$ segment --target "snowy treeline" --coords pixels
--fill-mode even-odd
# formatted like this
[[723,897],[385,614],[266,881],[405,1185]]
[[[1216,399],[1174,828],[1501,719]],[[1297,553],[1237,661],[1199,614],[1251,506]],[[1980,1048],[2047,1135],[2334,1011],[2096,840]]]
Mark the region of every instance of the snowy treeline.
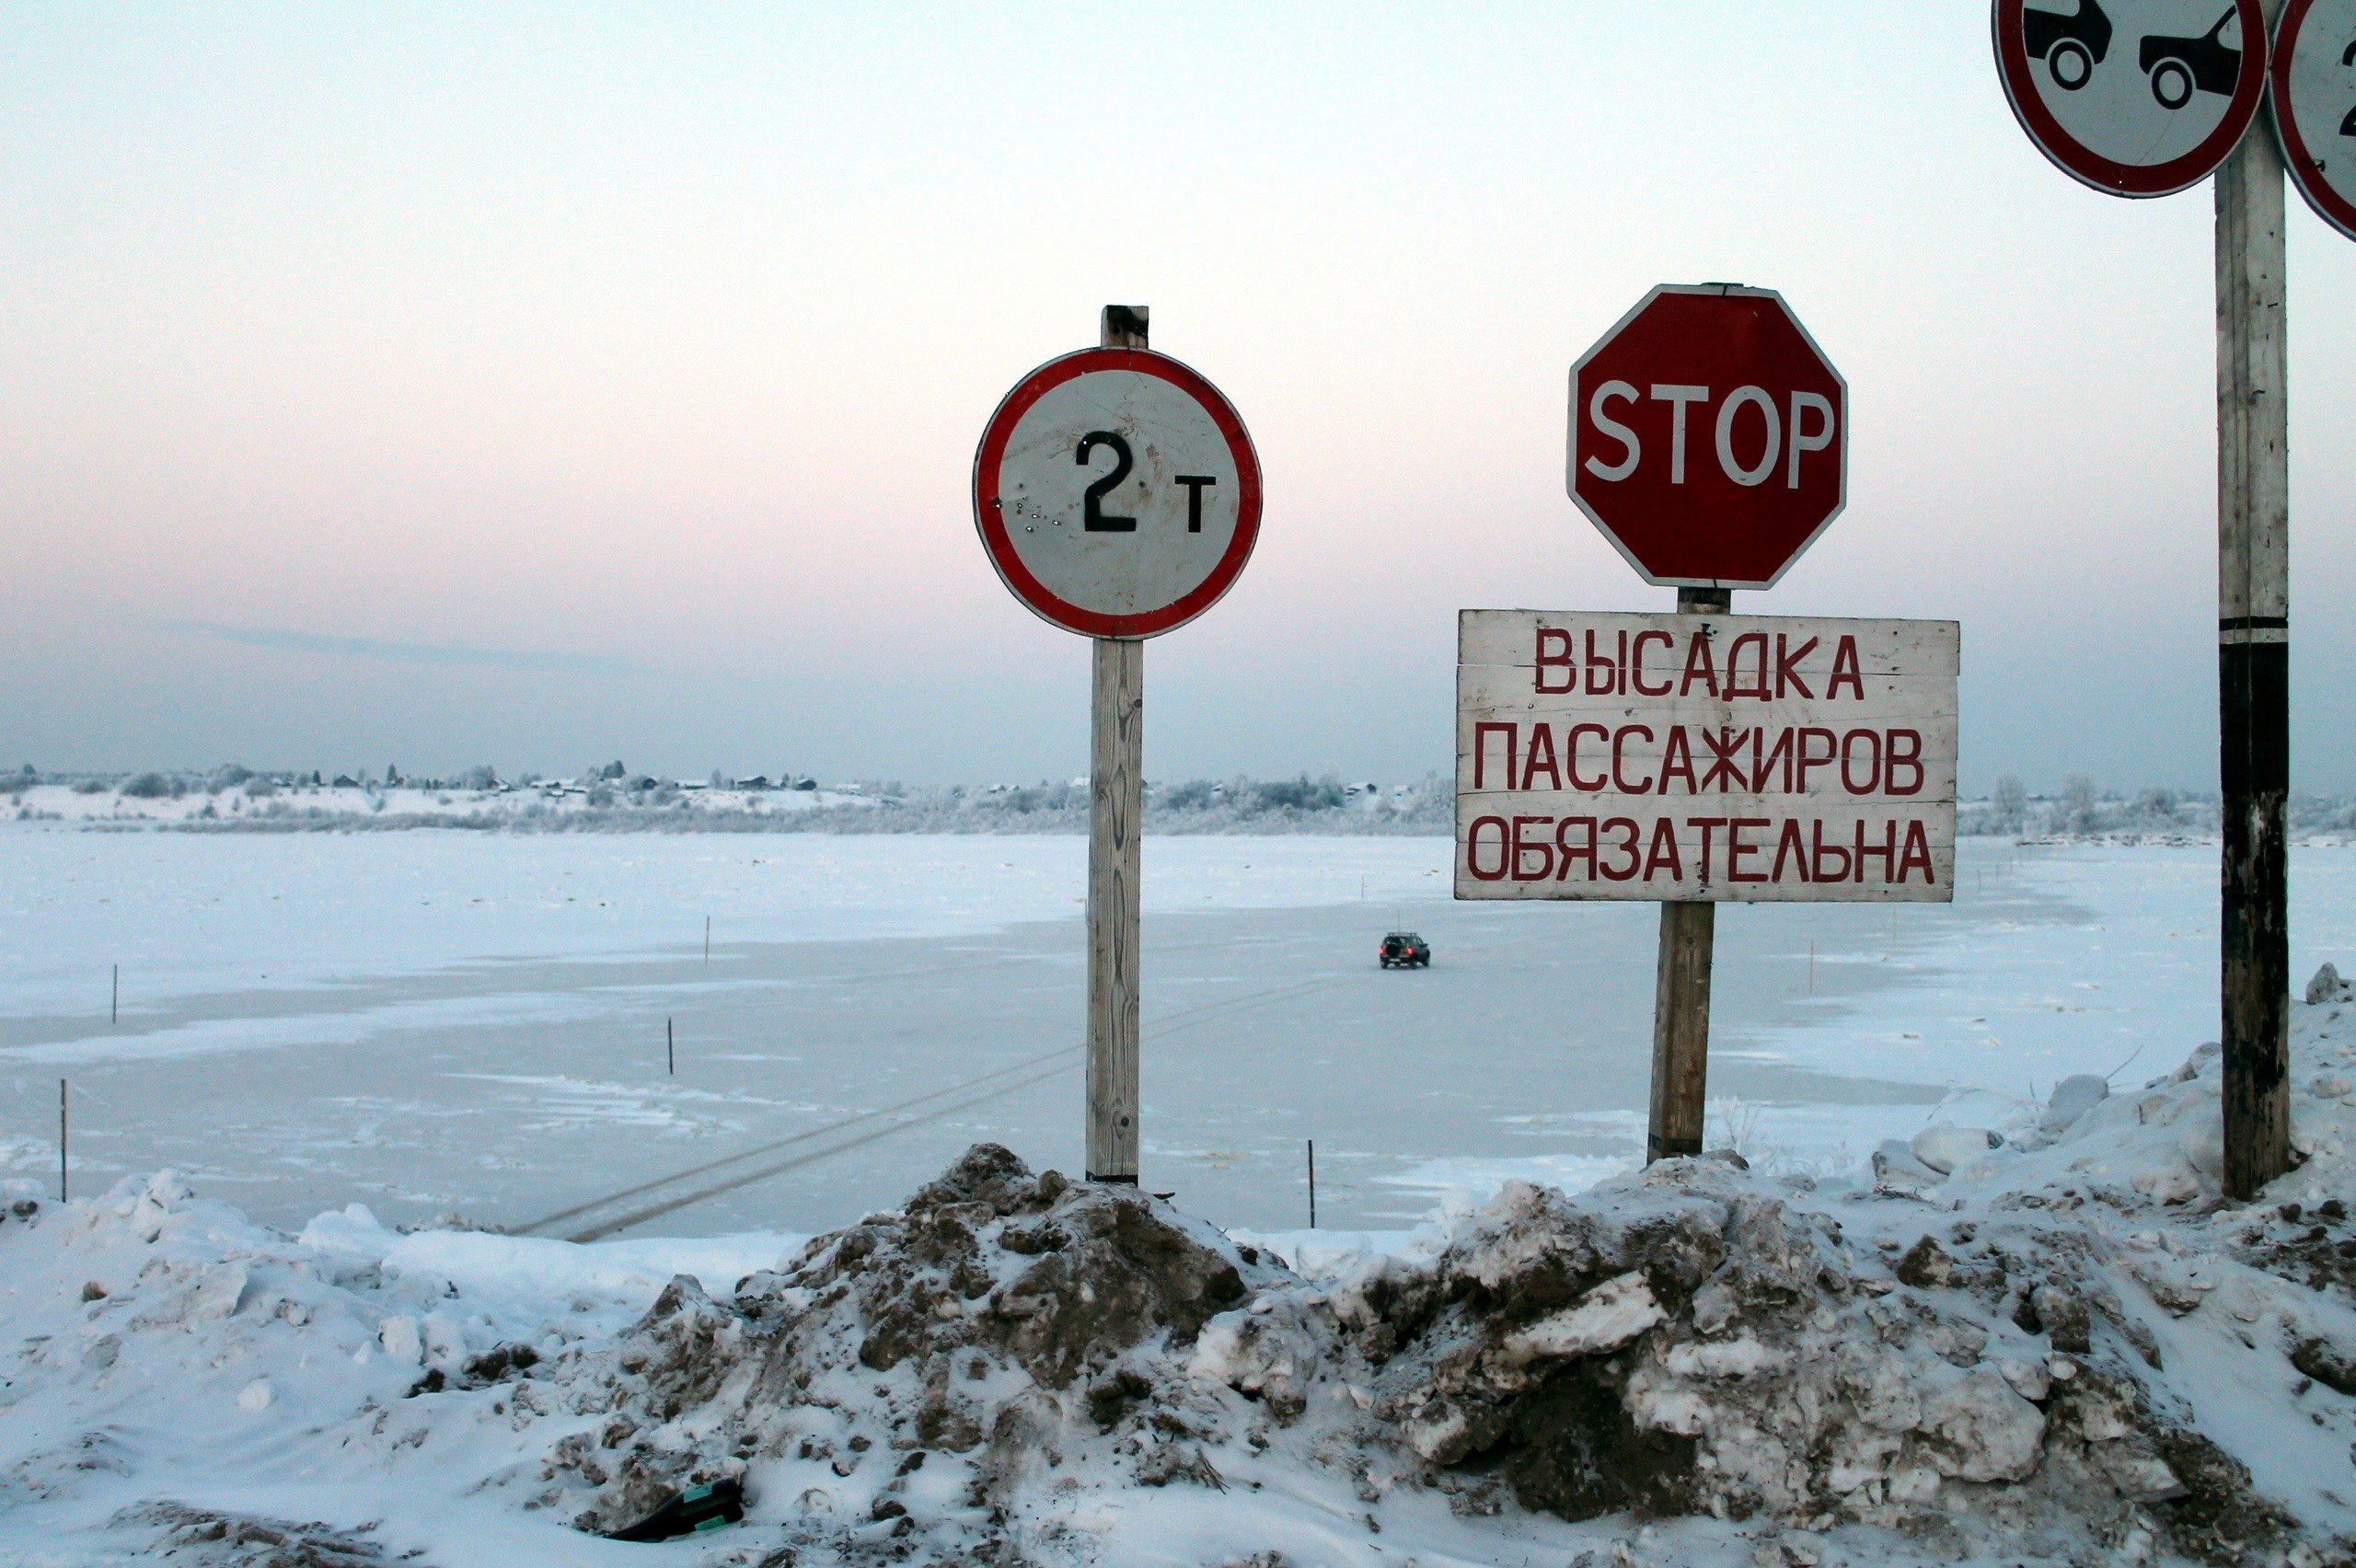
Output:
[[[1313,781],[1304,775],[1292,779],[1195,779],[1170,785],[1147,784],[1145,822],[1149,832],[1180,834],[1445,834],[1453,821],[1453,792],[1449,782],[1433,774],[1415,785],[1348,784],[1330,776]],[[1031,786],[955,787],[918,790],[883,787],[871,808],[850,805],[827,808],[808,824],[812,829],[850,833],[897,832],[990,833],[1086,832],[1090,793],[1084,780]]]
[[[753,832],[1053,834],[1086,832],[1089,807],[1086,779],[981,786],[914,787],[882,779],[823,785],[805,776],[662,779],[614,762],[571,778],[502,778],[487,766],[448,778],[406,778],[394,767],[382,773],[259,772],[235,766],[201,773],[0,774],[0,805],[13,803],[17,820],[168,825],[194,831],[359,831],[442,827],[532,832]],[[1146,785],[1146,828],[1163,834],[1441,835],[1449,830],[1453,802],[1449,782],[1434,774],[1417,783],[1388,786],[1301,776],[1289,779],[1199,779]]]
[[[0,811],[17,819],[176,825],[196,830],[302,831],[456,827],[534,832],[1076,833],[1087,830],[1087,780],[915,788],[887,779],[822,784],[805,774],[665,780],[611,762],[563,779],[527,772],[510,778],[485,765],[441,778],[362,771],[216,769],[130,774],[0,772]],[[1322,778],[1196,779],[1146,785],[1146,827],[1156,834],[1448,834],[1454,815],[1451,782],[1436,772],[1411,785],[1345,781],[1329,773]],[[1958,802],[1958,835],[2037,839],[2210,839],[2218,834],[2217,797],[2153,787],[2121,794],[2075,774],[2055,793],[2031,793],[2017,777],[1999,778],[1988,795]],[[2301,796],[2289,801],[2289,829],[2295,838],[2356,834],[2356,798]]]
[[[2212,837],[2218,833],[2219,798],[2150,786],[2127,795],[2107,791],[2092,778],[2080,774],[2066,778],[2058,794],[2031,794],[2015,776],[2000,777],[1986,798],[1958,802],[1958,835],[2071,839]],[[2356,831],[2356,801],[2346,797],[2292,796],[2287,806],[2288,827],[2293,836]]]

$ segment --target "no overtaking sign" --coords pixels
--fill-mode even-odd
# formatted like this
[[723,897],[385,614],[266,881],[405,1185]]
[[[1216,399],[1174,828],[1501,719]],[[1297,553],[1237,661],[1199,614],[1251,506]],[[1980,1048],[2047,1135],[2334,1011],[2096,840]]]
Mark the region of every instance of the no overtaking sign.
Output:
[[2004,90],[2025,132],[2056,165],[2090,186],[2119,195],[2147,198],[2182,190],[2206,178],[2232,153],[2257,114],[2266,86],[2267,28],[2259,0],[2078,0],[2068,12],[2014,0],[1996,0],[1992,13],[1992,41]]

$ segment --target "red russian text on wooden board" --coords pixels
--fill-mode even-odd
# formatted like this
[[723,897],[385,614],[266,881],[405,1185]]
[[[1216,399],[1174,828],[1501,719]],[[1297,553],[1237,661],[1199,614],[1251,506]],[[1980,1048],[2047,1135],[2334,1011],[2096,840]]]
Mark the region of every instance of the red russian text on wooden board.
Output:
[[1952,896],[1959,626],[1949,621],[1465,610],[1460,617],[1455,894],[1464,898],[1772,901],[1948,901]]

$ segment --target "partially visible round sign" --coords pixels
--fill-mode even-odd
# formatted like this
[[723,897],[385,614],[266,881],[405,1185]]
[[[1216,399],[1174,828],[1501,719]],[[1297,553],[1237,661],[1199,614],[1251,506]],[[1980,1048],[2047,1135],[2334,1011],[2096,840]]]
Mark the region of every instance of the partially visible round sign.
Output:
[[1256,454],[1234,408],[1207,379],[1174,359],[1144,350],[1091,349],[1063,356],[1034,370],[1005,398],[986,428],[974,465],[974,503],[977,528],[993,565],[1014,595],[1049,623],[1092,638],[1143,639],[1172,630],[1203,613],[1232,586],[1252,553],[1261,515],[1262,482]]
[[2065,171],[2094,188],[2131,198],[2165,195],[2195,185],[2222,164],[2251,123],[2266,89],[2267,32],[2259,0],[1992,0],[1993,43],[2000,76],[2017,119],[2035,144]]
[[2315,212],[2344,235],[2356,239],[2356,0],[2287,0],[2277,28],[2271,75],[2275,118],[2290,176]]

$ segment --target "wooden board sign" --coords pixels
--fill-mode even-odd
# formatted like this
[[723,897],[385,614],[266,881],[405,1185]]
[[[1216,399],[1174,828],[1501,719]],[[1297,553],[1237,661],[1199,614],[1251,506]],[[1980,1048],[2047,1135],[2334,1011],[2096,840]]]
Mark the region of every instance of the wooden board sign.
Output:
[[1458,897],[1684,901],[1950,901],[1954,861],[1959,626],[1951,621],[1467,610],[1460,613],[1455,893]]

